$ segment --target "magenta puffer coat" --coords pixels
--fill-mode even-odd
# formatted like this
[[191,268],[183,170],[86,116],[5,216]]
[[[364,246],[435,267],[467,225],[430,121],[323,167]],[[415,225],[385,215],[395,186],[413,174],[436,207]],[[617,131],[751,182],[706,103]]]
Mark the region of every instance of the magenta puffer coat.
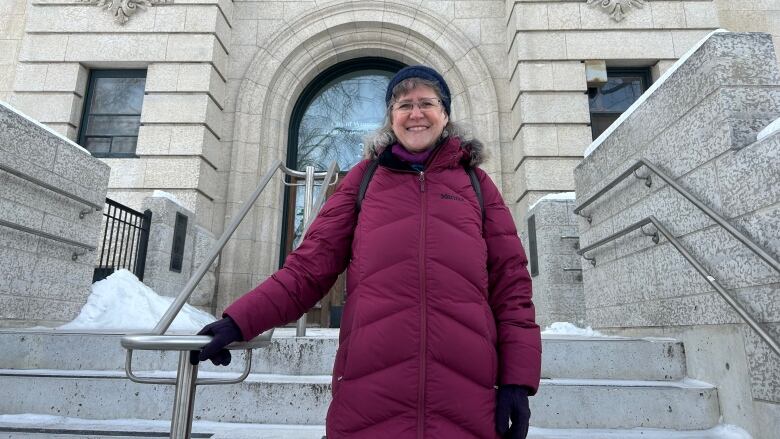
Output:
[[541,345],[539,328],[535,323],[527,261],[511,216],[495,185],[482,170],[477,169],[485,206],[484,225],[477,197],[462,164],[479,164],[481,151],[479,142],[462,146],[458,138],[450,138],[438,147],[423,173],[412,171],[389,151],[379,152],[380,164],[367,190],[359,215],[356,210],[356,197],[368,159],[353,168],[321,210],[299,248],[288,256],[284,267],[224,311],[237,322],[247,340],[265,330],[295,320],[325,295],[340,273],[347,267],[347,293],[332,381],[333,398],[327,417],[327,439],[358,438],[377,439],[496,438],[495,425],[496,384],[519,384],[536,391],[540,379]]

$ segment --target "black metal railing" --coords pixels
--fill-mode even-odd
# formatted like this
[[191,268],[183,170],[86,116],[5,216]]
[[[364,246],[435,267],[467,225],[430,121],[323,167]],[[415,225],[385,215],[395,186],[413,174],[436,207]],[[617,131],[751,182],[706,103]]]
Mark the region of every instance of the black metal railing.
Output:
[[124,268],[134,273],[139,280],[143,280],[152,213],[149,209],[141,213],[106,197],[106,202],[103,214],[104,218],[102,241],[98,263],[93,275],[93,282],[104,279],[115,271]]

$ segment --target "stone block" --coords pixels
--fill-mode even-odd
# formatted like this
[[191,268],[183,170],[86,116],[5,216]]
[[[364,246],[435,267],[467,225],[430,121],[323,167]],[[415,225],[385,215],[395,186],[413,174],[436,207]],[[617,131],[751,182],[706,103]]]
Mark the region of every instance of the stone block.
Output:
[[[152,32],[155,21],[155,13],[161,13],[155,10],[147,14],[143,13],[134,15],[132,19],[120,27],[115,24],[113,14],[103,13],[96,13],[95,7],[87,7],[76,4],[67,5],[63,4],[55,6],[36,6],[29,9],[26,27],[26,31],[30,33],[71,33],[88,32],[92,33],[141,32]],[[173,9],[165,7],[160,9]]]
[[[170,54],[172,49],[165,50],[169,43],[169,38],[179,37],[176,35],[168,36],[164,34],[69,34],[67,38],[67,50],[64,56],[65,61],[80,62],[86,59],[96,62],[108,61],[125,63],[134,61],[147,62],[162,61],[166,59],[166,54]],[[196,35],[189,38],[197,39]],[[55,37],[63,39],[60,35]]]
[[110,167],[112,171],[109,178],[108,187],[112,189],[123,188],[133,188],[142,187],[146,164],[146,160],[111,159],[101,159],[105,163]]
[[584,64],[578,61],[556,61],[540,62],[519,62],[511,80],[513,96],[517,96],[523,91],[586,91]]
[[17,325],[22,326],[29,310],[29,299],[15,295],[3,294],[0,293],[0,321],[4,327],[14,323],[13,321],[18,321]]
[[753,400],[755,425],[757,426],[758,432],[755,436],[762,437],[770,437],[776,432],[780,430],[780,404],[766,401]]
[[717,160],[716,165],[719,179],[718,184],[718,189],[720,193],[724,212],[728,212],[730,216],[735,216],[780,202],[780,169],[778,165],[780,156],[780,136],[776,135],[738,151],[731,153],[725,154]]
[[678,29],[686,27],[686,15],[684,11],[683,2],[653,2],[649,4],[651,10],[653,27],[662,29],[665,28]]
[[257,45],[257,36],[258,22],[255,20],[238,19],[233,21],[233,27],[231,35],[231,45],[246,45],[253,46]]
[[703,2],[687,1],[683,3],[686,25],[688,28],[709,28],[714,29],[719,27],[718,7],[712,2]]
[[469,2],[457,1],[454,5],[455,18],[475,18],[498,17],[504,17],[504,5],[502,1],[491,1]]
[[34,119],[45,123],[50,122],[68,123],[77,126],[80,119],[80,113],[82,102],[82,98],[73,93],[52,93],[48,94],[20,92],[13,95],[11,99],[10,104],[20,109]]
[[155,32],[160,32],[177,33],[185,31],[185,27],[188,21],[188,8],[186,7],[175,5],[167,5],[164,7],[155,8],[154,15],[153,28]]
[[45,86],[46,80],[47,64],[18,63],[16,67],[15,75],[14,90],[19,91],[43,91]]
[[64,61],[67,47],[70,36],[66,37],[54,34],[27,34],[22,41],[19,51],[19,61]]
[[522,196],[527,190],[540,190],[565,192],[566,191],[571,191],[574,186],[574,181],[572,175],[572,170],[577,165],[578,160],[559,158],[527,158],[519,167],[517,171],[518,179],[518,193]]
[[182,64],[172,63],[153,63],[148,66],[145,85],[145,93],[166,92],[173,92],[177,90],[178,75]]
[[587,98],[586,94],[563,92],[559,93],[541,92],[525,93],[520,95],[518,104],[519,112],[519,119],[523,124],[528,123],[588,123],[590,116]]
[[141,118],[141,123],[160,123],[169,124],[173,123],[190,124],[203,124],[216,134],[221,131],[221,111],[213,100],[207,94],[150,94],[145,97]]
[[511,48],[518,62],[526,60],[558,60],[575,58],[567,56],[567,39],[565,33],[557,32],[536,32],[524,33],[520,32],[515,35],[511,45]]
[[[753,398],[766,401],[780,401],[780,359],[771,349],[752,329],[746,327],[742,330],[750,371],[751,385]],[[765,324],[764,327],[776,340],[780,337],[780,324],[774,323],[770,324]]]
[[0,40],[0,65],[13,65],[19,48],[19,40]]
[[[659,58],[676,58],[681,55],[675,52],[674,37],[684,31],[629,31],[617,30],[614,31],[565,32],[559,36],[565,43],[558,51],[565,51],[565,55],[557,58],[572,59],[636,59]],[[625,44],[625,41],[632,41],[632,44]],[[583,18],[583,26],[585,26],[584,17]],[[686,46],[686,50],[691,46]]]
[[190,158],[159,158],[147,160],[145,169],[144,180],[144,186],[150,188],[193,188],[198,187],[200,171],[200,160],[194,156]]
[[[549,29],[548,5],[544,3],[518,3],[513,9],[513,18],[512,22],[513,26],[508,29],[511,32],[515,31],[540,30],[545,30]],[[480,3],[474,3],[477,5]]]
[[47,66],[47,71],[44,90],[58,92],[71,92],[83,97],[86,91],[87,86],[88,72],[81,64],[75,63],[52,63]]
[[550,2],[548,5],[548,25],[550,30],[560,30],[579,29],[582,27],[581,10],[581,5],[576,3],[560,3]]

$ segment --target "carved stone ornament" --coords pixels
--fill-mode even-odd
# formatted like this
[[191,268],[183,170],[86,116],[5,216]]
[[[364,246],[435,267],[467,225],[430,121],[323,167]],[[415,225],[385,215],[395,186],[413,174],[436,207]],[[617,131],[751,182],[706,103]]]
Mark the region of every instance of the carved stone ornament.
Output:
[[140,9],[144,9],[155,4],[172,2],[172,0],[79,0],[85,3],[93,4],[102,7],[113,14],[115,22],[121,25],[125,24],[133,14],[134,14]]
[[606,10],[614,20],[618,22],[624,19],[626,14],[631,7],[643,8],[648,0],[587,0],[588,5],[595,5],[597,4]]

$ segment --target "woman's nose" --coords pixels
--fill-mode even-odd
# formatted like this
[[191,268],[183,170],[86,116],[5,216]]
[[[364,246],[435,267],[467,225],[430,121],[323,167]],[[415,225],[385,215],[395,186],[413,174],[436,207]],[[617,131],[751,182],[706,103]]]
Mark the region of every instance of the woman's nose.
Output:
[[409,116],[411,118],[418,118],[423,117],[423,111],[421,110],[419,105],[413,105],[412,110]]

